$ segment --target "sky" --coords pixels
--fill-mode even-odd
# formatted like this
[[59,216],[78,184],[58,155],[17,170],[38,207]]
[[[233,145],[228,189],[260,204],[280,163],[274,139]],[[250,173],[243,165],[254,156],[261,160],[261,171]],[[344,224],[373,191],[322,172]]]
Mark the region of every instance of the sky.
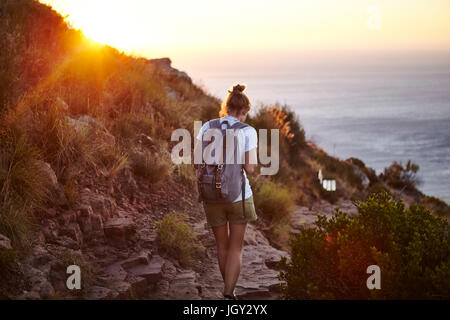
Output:
[[316,0],[312,1],[290,0],[230,0],[226,1],[206,0],[177,1],[173,0],[156,1],[144,0],[40,0],[60,12],[72,26],[83,31],[86,36],[98,42],[108,44],[128,53],[149,58],[168,56],[174,61],[174,65],[193,66],[197,64],[214,64],[219,60],[226,61],[239,60],[243,62],[264,58],[279,59],[300,52],[331,52],[426,51],[450,50],[450,0]]

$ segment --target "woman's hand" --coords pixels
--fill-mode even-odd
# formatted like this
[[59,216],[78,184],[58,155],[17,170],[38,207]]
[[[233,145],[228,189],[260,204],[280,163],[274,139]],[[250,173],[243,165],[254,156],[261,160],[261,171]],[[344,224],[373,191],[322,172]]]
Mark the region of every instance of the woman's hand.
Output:
[[257,166],[257,157],[256,148],[254,148],[245,153],[245,162],[244,167],[245,171],[249,174],[253,174]]

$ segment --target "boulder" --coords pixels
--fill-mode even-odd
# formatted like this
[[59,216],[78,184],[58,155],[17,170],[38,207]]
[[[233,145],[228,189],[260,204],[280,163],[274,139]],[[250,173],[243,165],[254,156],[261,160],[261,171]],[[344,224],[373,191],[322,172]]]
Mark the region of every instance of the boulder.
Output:
[[178,69],[172,67],[171,64],[171,60],[168,58],[160,58],[156,59],[151,59],[146,61],[157,71],[162,71],[163,73],[172,77],[176,77],[184,79],[191,83],[192,79],[190,78],[186,72],[179,71]]
[[191,270],[180,270],[175,277],[170,283],[169,291],[168,294],[171,299],[192,300],[196,300],[200,299],[201,285],[198,281],[198,274]]
[[110,300],[114,298],[114,292],[110,289],[103,287],[97,286],[93,286],[91,287],[90,287],[86,296],[87,301],[88,300]]
[[5,236],[1,234],[0,235],[0,251],[3,250],[11,250],[12,248],[10,239]]
[[77,119],[72,118],[67,116],[66,117],[68,123],[76,132],[81,133],[85,133],[91,130],[100,140],[105,142],[109,144],[115,144],[115,138],[106,128],[101,122],[90,116],[86,115],[82,115]]
[[133,275],[147,279],[151,283],[156,283],[161,279],[162,275],[162,271],[165,261],[162,257],[156,255],[150,260],[149,264],[139,264],[133,267],[128,270]]
[[51,202],[59,206],[63,206],[67,204],[67,199],[65,195],[63,187],[59,183],[56,175],[54,171],[51,167],[49,163],[39,160],[38,159],[37,163],[43,179],[45,182],[46,187],[51,195]]
[[127,240],[131,238],[135,234],[136,230],[136,226],[131,218],[114,218],[107,221],[104,225],[104,232],[107,239],[117,244],[125,245]]
[[152,255],[151,251],[147,250],[143,250],[138,254],[125,260],[121,262],[119,262],[122,267],[127,270],[142,265],[148,265],[152,256]]

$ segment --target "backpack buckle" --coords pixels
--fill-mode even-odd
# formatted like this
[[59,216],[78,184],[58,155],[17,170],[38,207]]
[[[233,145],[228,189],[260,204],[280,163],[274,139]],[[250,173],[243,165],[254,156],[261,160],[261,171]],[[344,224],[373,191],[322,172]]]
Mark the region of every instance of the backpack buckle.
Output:
[[221,188],[221,182],[216,182],[216,188],[219,189]]

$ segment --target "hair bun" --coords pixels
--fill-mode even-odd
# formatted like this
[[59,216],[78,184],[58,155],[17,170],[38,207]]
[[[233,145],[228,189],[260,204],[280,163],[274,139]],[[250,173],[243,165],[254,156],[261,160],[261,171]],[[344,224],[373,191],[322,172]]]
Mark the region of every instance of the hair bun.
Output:
[[246,89],[246,85],[240,84],[236,84],[238,85],[233,86],[232,91],[228,90],[229,93],[241,93]]

